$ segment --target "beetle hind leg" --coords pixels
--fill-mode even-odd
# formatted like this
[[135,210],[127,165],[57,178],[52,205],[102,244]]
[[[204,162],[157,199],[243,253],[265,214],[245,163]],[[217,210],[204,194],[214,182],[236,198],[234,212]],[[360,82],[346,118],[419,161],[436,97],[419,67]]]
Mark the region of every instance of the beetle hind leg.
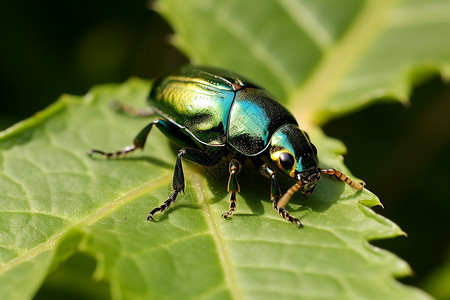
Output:
[[121,102],[119,101],[112,101],[110,104],[110,108],[111,108],[116,111],[121,112],[134,117],[146,117],[151,116],[156,114],[154,109],[150,107],[148,108],[137,108]]
[[114,158],[114,159],[119,157],[124,156],[128,153],[129,153],[137,149],[134,145],[131,145],[126,147],[121,150],[114,152],[105,152],[101,150],[93,149],[92,149],[88,151],[88,155],[91,156],[95,153],[102,155],[106,158]]
[[129,153],[137,149],[144,147],[146,140],[154,124],[161,129],[159,130],[163,130],[166,125],[164,121],[160,119],[158,119],[151,122],[144,127],[137,135],[134,139],[132,145],[125,147],[121,150],[113,152],[107,152],[100,150],[93,149],[88,151],[88,155],[92,156],[95,153],[102,155],[106,158],[116,158],[124,156]]

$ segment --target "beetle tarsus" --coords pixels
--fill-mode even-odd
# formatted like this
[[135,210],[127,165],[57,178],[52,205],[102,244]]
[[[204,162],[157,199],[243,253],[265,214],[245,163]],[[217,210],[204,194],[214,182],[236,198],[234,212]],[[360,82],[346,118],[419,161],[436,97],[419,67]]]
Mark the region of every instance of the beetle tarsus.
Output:
[[111,109],[127,114],[134,117],[146,117],[150,116],[155,115],[155,113],[154,109],[148,108],[140,109],[121,102],[119,101],[112,101],[109,105]]
[[231,192],[230,199],[230,204],[228,212],[227,212],[221,215],[224,219],[228,219],[234,212],[236,208],[236,192],[240,192],[240,187],[238,182],[237,179],[237,174],[239,174],[242,168],[243,163],[242,163],[237,159],[235,158],[230,161],[229,166],[229,172],[230,174],[227,187],[228,192]]
[[296,218],[292,217],[286,209],[277,205],[277,201],[273,201],[273,207],[278,214],[285,219],[290,222],[297,225],[299,229],[300,228],[304,226],[299,222],[301,221]]
[[155,218],[154,220],[153,215],[157,212],[162,212],[170,207],[170,205],[176,201],[176,198],[179,192],[180,191],[174,191],[162,205],[153,209],[149,214],[147,218],[147,220],[155,221]]
[[235,210],[236,206],[236,192],[232,191],[231,194],[230,200],[230,204],[228,212],[227,212],[221,215],[225,219],[229,219],[232,215]]
[[124,156],[129,153],[137,149],[134,145],[133,145],[125,147],[121,150],[114,152],[106,152],[99,150],[93,149],[88,151],[87,155],[91,156],[95,153],[102,155],[106,158],[111,158],[116,159],[116,158]]
[[[273,207],[279,215],[288,221],[295,224],[300,228],[303,226],[299,220],[291,216],[288,212],[284,207],[284,206],[289,200],[292,195],[288,196],[286,203],[282,206],[279,204],[284,202],[285,200],[282,202],[279,201],[282,196],[277,179],[276,174],[267,164],[260,161],[256,161],[255,165],[257,166],[260,162],[259,172],[266,177],[270,178],[271,182],[271,198],[273,205]],[[294,190],[297,189],[297,185],[300,183],[296,183]],[[291,190],[292,194],[296,191],[292,191]]]

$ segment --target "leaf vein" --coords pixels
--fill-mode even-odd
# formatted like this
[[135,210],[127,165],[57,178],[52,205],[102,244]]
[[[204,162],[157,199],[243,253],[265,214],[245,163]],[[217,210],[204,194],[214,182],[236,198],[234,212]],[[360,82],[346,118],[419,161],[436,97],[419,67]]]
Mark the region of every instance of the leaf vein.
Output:
[[88,225],[92,225],[124,205],[144,194],[148,193],[153,190],[166,183],[170,176],[166,175],[149,183],[146,183],[138,187],[113,201],[109,202],[95,213],[79,221],[78,223],[74,223],[65,230],[59,232],[45,242],[40,244],[37,246],[28,250],[23,255],[13,259],[3,265],[0,271],[0,275],[14,267],[30,260],[40,254],[46,251],[51,250],[62,236],[71,229],[79,225],[87,224]]
[[230,262],[231,262],[230,256],[227,250],[227,243],[225,242],[216,222],[216,218],[212,217],[213,214],[209,205],[205,199],[204,193],[202,187],[201,189],[200,176],[196,174],[192,179],[193,184],[197,189],[199,191],[198,196],[198,200],[203,213],[205,217],[205,221],[216,245],[218,256],[223,269],[225,281],[231,294],[233,299],[243,299],[241,292],[239,288],[238,282]]
[[293,107],[294,113],[297,113],[297,118],[309,124],[320,123],[315,115],[320,111],[328,97],[336,88],[345,75],[358,60],[357,58],[362,55],[370,43],[378,34],[385,24],[389,13],[398,1],[379,1],[371,0],[366,2],[354,23],[337,44],[330,48],[305,84],[291,94],[290,101],[296,105]]
[[[238,22],[240,19],[236,19],[231,22],[229,21],[228,17],[219,10],[218,9],[215,20],[217,20],[218,24],[222,27],[243,44],[246,44],[248,48],[254,53],[253,57],[261,62],[260,66],[265,66],[270,69],[270,72],[278,78],[284,78],[286,73],[286,70],[284,70],[284,66],[276,60],[272,60],[272,54],[267,50],[267,46],[263,44],[253,42],[249,44],[249,41],[254,41],[253,34],[249,32],[247,26],[244,26]],[[283,90],[290,90],[290,87],[295,84],[289,77],[283,80],[278,83],[282,86]],[[261,38],[260,40],[266,40]]]
[[308,36],[315,44],[320,50],[324,51],[332,45],[332,38],[323,26],[321,22],[311,13],[308,10],[300,1],[286,0],[277,1],[283,9],[290,18],[298,25],[299,29],[303,30]]

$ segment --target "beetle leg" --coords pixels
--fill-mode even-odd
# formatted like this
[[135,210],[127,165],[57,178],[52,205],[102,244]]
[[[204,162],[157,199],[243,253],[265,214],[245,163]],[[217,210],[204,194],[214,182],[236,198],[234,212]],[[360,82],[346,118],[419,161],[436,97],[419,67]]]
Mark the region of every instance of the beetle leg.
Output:
[[225,153],[222,149],[218,151],[211,153],[202,150],[190,148],[183,148],[179,151],[175,165],[173,176],[173,191],[168,198],[162,205],[158,207],[153,209],[148,215],[147,220],[154,220],[153,215],[157,212],[162,212],[167,209],[168,209],[171,204],[175,202],[177,196],[180,192],[184,193],[185,183],[183,168],[181,159],[183,158],[198,164],[206,166],[211,166],[217,164],[221,159]]
[[341,172],[337,170],[333,169],[321,169],[320,172],[328,175],[333,176],[346,183],[356,190],[362,190],[365,184],[364,182],[355,182],[351,180],[348,176]]
[[232,217],[231,216],[235,210],[236,206],[236,192],[240,192],[240,187],[238,182],[237,179],[237,174],[239,174],[242,168],[243,163],[242,163],[237,159],[234,158],[230,161],[229,166],[229,172],[230,174],[227,187],[227,192],[231,192],[230,199],[230,204],[229,209],[226,213],[222,214],[222,217],[226,219],[230,217]]
[[184,192],[185,183],[184,179],[184,175],[181,160],[184,153],[182,148],[178,154],[174,169],[172,186],[174,191],[169,195],[168,199],[163,202],[163,204],[158,207],[153,209],[148,215],[147,220],[154,220],[153,215],[157,212],[162,212],[167,209],[168,209],[171,204],[175,202],[177,196],[180,192]]
[[110,107],[114,110],[127,114],[134,117],[145,117],[155,115],[155,111],[152,107],[144,108],[136,108],[127,104],[117,101],[113,101],[110,103]]
[[[275,203],[274,201],[273,206],[275,210],[276,210],[279,215],[288,221],[297,225],[299,228],[303,226],[300,221],[296,218],[292,217],[289,213],[284,207],[284,205],[280,204],[280,200],[279,200]],[[289,189],[280,199],[282,199],[288,195],[288,199],[290,199],[294,193],[293,189],[297,188],[298,181],[294,186]]]
[[[278,204],[280,197],[282,196],[280,188],[276,177],[276,173],[265,163],[261,161],[258,169],[260,173],[266,177],[270,178],[271,182],[271,198],[273,207],[278,214],[285,219],[290,222],[295,224],[299,227],[303,227],[301,223],[297,218],[292,217],[286,209],[282,206]],[[258,162],[256,161],[254,166],[258,166]]]
[[105,156],[105,158],[111,158],[111,157],[115,159],[120,156],[123,156],[137,149],[136,148],[134,145],[133,145],[131,145],[126,147],[121,150],[114,152],[105,152],[101,150],[93,149],[92,149],[88,151],[88,155],[91,156],[95,153]]
[[136,136],[133,140],[133,145],[128,146],[119,151],[113,152],[105,152],[101,150],[92,149],[87,153],[90,155],[97,153],[105,156],[105,158],[116,158],[124,156],[129,153],[139,148],[143,149],[145,145],[148,136],[151,130],[154,125],[163,133],[167,136],[171,137],[173,140],[181,144],[186,144],[184,140],[182,140],[183,136],[180,136],[180,138],[172,138],[173,137],[179,136],[179,128],[162,119],[158,119],[151,122],[144,127]]
[[93,149],[88,152],[88,155],[93,155],[91,154],[97,153],[105,156],[105,158],[117,158],[125,155],[139,148],[143,148],[145,144],[147,138],[154,124],[158,127],[164,127],[165,122],[159,119],[151,122],[144,127],[136,136],[133,141],[133,145],[128,146],[119,151],[113,152],[106,152],[99,150]]

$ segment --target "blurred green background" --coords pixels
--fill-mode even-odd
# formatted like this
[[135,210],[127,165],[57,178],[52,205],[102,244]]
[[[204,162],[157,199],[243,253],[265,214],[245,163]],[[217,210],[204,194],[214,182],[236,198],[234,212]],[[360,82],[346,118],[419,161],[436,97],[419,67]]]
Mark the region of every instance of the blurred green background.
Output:
[[[37,1],[24,1],[2,0],[0,4],[0,130],[4,129],[46,107],[64,93],[75,94],[85,94],[93,85],[124,81],[131,76],[153,78],[186,63],[187,59],[170,44],[172,32],[168,24],[155,12],[151,10],[151,3],[144,0],[116,1],[81,1],[73,2],[49,0]],[[415,273],[412,277],[401,279],[406,283],[418,286],[436,295],[431,284],[427,284],[429,276],[441,268],[450,249],[449,235],[450,229],[449,215],[450,202],[446,192],[450,179],[450,117],[450,85],[442,82],[437,76],[420,84],[413,90],[410,107],[392,102],[379,103],[326,124],[324,129],[327,134],[343,141],[349,150],[344,160],[355,175],[365,180],[369,189],[379,196],[386,207],[374,209],[401,226],[409,237],[372,242],[377,245],[395,253],[410,263]]]

